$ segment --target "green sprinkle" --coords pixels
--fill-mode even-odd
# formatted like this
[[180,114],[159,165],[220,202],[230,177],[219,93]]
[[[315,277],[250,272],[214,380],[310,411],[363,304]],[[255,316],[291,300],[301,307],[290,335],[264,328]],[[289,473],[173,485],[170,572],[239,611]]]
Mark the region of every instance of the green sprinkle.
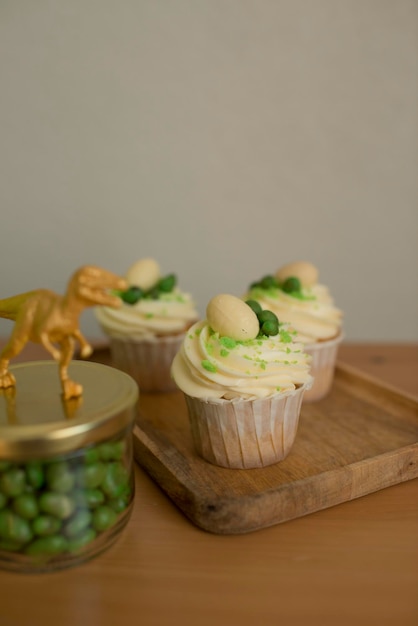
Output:
[[213,353],[214,348],[213,344],[207,342],[206,341],[205,346],[207,352],[210,356],[214,354]]
[[245,340],[238,340],[237,339],[236,344],[239,345],[246,347],[252,347],[256,345],[256,343],[254,339],[249,339]]
[[294,298],[305,301],[311,301],[316,300],[316,296],[314,295],[309,294],[305,294],[302,292],[291,292],[289,295],[293,297]]
[[196,336],[200,336],[201,332],[202,332],[202,328],[199,328],[195,330],[195,332]]
[[260,364],[261,369],[265,370],[266,368],[266,361],[261,361]]
[[229,355],[229,351],[224,348],[222,348],[220,352],[220,355],[223,357],[227,357]]
[[154,317],[154,313],[146,313],[145,317],[147,318],[145,319],[150,319]]
[[290,333],[289,332],[282,329],[282,330],[279,331],[281,341],[284,343],[287,343],[292,342],[292,338]]
[[224,336],[226,337],[221,337],[219,340],[221,344],[221,345],[230,350],[236,347],[237,343],[234,339]]
[[280,392],[282,389],[279,385],[278,387],[277,385],[276,390]]
[[174,291],[175,292],[163,293],[165,292],[160,292],[159,297],[160,300],[166,302],[173,302],[186,303],[187,301],[186,297],[182,294]]
[[256,300],[263,300],[267,296],[270,298],[277,300],[279,298],[280,290],[278,287],[273,286],[269,288],[263,288],[258,285],[252,288],[251,287],[249,294],[251,299]]
[[217,372],[217,370],[216,366],[209,361],[207,360],[202,360],[201,364],[203,368],[210,372],[215,373]]

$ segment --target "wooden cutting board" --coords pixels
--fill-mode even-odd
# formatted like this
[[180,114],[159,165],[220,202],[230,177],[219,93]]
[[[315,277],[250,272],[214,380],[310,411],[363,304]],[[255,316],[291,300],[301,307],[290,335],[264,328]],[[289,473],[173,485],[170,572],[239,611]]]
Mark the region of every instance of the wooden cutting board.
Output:
[[238,470],[216,467],[198,457],[194,451],[184,397],[180,392],[157,394],[140,394],[139,411],[134,431],[134,454],[136,460],[192,523],[205,530],[219,534],[235,534],[253,531],[289,520],[357,498],[418,476],[418,402],[414,398],[381,384],[368,376],[349,366],[338,364],[333,388],[328,397],[316,403],[302,405],[297,437],[289,455],[284,461],[262,469]]

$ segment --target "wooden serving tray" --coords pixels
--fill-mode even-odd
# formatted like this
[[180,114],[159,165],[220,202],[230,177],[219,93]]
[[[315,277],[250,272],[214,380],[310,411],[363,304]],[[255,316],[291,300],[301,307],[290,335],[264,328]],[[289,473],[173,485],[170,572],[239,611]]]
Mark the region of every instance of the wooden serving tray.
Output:
[[134,430],[134,453],[136,461],[154,480],[191,522],[204,530],[219,534],[237,534],[253,531],[289,520],[357,498],[418,476],[418,402],[413,398],[385,385],[349,366],[338,364],[332,391],[327,398],[315,403],[302,405],[297,437],[289,455],[284,461],[262,469],[235,470],[214,466],[197,456],[193,446],[185,401],[181,392],[157,394],[140,394],[138,418]]

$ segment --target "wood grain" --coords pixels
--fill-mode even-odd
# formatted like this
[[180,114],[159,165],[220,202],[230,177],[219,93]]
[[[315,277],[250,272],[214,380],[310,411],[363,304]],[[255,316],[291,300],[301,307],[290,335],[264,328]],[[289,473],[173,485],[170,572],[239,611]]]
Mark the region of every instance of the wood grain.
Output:
[[284,461],[262,469],[233,470],[217,467],[198,457],[193,446],[184,398],[181,393],[159,394],[141,394],[140,413],[134,431],[135,458],[191,521],[204,530],[222,534],[232,534],[248,532],[299,517],[367,494],[418,476],[418,402],[413,398],[383,386],[352,368],[339,365],[331,395],[322,401],[302,406],[297,438],[289,456]]
[[340,345],[338,356],[340,362],[347,363],[376,378],[390,386],[400,389],[418,398],[418,343],[405,344],[383,343],[372,343],[368,344],[347,342]]

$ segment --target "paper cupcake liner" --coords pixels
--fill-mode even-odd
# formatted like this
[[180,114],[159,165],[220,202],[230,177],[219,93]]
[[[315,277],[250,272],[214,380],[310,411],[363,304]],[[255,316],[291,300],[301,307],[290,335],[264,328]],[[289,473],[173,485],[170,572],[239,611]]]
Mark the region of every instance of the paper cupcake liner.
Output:
[[268,398],[252,400],[209,401],[195,398],[185,395],[194,443],[197,453],[205,460],[215,465],[237,469],[261,468],[283,460],[288,455],[296,436],[302,399],[307,385],[305,385],[293,391]]
[[334,377],[335,368],[339,346],[343,339],[343,334],[331,340],[310,344],[306,344],[304,350],[308,354],[312,357],[310,372],[314,380],[311,388],[307,390],[304,396],[304,402],[315,402],[325,397],[330,392]]
[[113,365],[130,375],[137,383],[142,392],[160,392],[173,391],[177,389],[170,372],[172,362],[184,339],[184,333],[174,336],[153,338],[136,341],[110,337],[109,344]]

